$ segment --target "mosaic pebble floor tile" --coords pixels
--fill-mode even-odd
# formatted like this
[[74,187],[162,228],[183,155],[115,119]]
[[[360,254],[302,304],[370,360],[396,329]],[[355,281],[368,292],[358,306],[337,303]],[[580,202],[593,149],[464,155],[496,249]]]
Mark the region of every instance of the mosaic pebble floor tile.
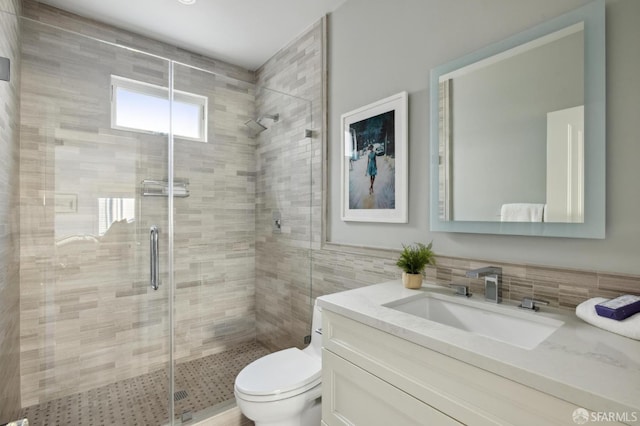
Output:
[[[41,426],[73,425],[84,426],[146,426],[167,424],[168,418],[168,370],[159,370],[154,372],[118,382],[73,395],[24,408],[21,413],[21,417],[29,419],[30,425]],[[175,413],[178,420],[184,412],[189,411],[193,413],[212,407],[234,398],[233,385],[236,376],[242,368],[252,361],[269,353],[268,349],[257,343],[252,342],[239,345],[226,351],[177,365],[175,377]]]

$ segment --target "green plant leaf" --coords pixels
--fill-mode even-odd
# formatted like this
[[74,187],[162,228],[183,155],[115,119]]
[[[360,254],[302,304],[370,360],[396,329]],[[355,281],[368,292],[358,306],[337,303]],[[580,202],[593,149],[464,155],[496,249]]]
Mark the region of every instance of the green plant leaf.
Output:
[[432,242],[427,245],[420,243],[416,243],[413,245],[406,246],[402,244],[403,249],[397,262],[395,264],[405,272],[411,274],[418,274],[422,273],[425,267],[430,264],[435,264],[435,255],[432,249]]

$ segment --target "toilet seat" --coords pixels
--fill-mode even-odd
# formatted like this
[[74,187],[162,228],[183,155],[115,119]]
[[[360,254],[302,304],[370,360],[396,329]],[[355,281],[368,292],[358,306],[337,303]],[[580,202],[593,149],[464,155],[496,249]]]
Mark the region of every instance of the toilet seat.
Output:
[[248,401],[265,402],[289,398],[300,394],[319,385],[321,381],[321,359],[309,355],[297,348],[289,348],[265,356],[247,365],[238,375],[235,382],[235,388],[237,396]]

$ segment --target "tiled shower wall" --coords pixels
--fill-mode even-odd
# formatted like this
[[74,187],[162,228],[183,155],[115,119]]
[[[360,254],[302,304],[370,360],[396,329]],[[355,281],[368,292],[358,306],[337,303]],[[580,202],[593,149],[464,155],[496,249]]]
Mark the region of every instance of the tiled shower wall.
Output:
[[256,183],[255,160],[256,141],[248,136],[244,122],[255,115],[255,96],[253,82],[210,74],[177,64],[174,77],[176,90],[188,91],[207,96],[209,100],[208,117],[209,143],[177,140],[174,149],[174,171],[176,178],[189,179],[190,197],[175,199],[174,250],[176,286],[175,313],[176,358],[181,362],[213,354],[245,341],[255,339],[255,187]]
[[[257,153],[256,230],[256,308],[258,340],[272,349],[304,345],[304,336],[309,334],[310,326],[311,308],[311,249],[319,240],[316,230],[320,230],[321,184],[322,77],[321,73],[324,25],[322,19],[280,51],[258,70],[256,102],[259,115],[280,113],[282,122],[275,123],[260,135]],[[283,227],[281,233],[272,233],[273,212],[281,214]],[[260,89],[265,87],[289,94],[280,96]],[[305,136],[304,129],[312,130],[311,138]]]
[[[211,70],[214,74],[175,65],[175,89],[209,96],[208,143],[179,140],[175,142],[175,177],[189,180],[190,197],[175,199],[175,322],[176,357],[179,362],[219,352],[235,344],[255,339],[254,287],[255,265],[255,139],[248,137],[243,122],[255,116],[255,74],[27,0],[24,9],[22,57],[23,69],[20,166],[21,245],[20,326],[22,405],[27,406],[166,367],[169,353],[168,285],[165,270],[161,270],[163,282],[157,292],[149,288],[148,226],[155,224],[161,228],[161,257],[167,257],[167,197],[141,197],[141,182],[145,179],[166,180],[167,137],[110,129],[110,74],[167,87],[169,62],[32,22],[40,21],[116,43],[127,45]],[[135,199],[135,220],[115,222],[103,236],[98,231],[98,197]]]
[[20,77],[20,57],[19,53],[20,37],[19,24],[20,0],[0,0],[0,56],[11,60],[11,81],[0,81],[0,268],[0,424],[10,421],[16,416],[20,407],[20,384],[19,365],[20,361],[19,322],[19,228],[19,99]]

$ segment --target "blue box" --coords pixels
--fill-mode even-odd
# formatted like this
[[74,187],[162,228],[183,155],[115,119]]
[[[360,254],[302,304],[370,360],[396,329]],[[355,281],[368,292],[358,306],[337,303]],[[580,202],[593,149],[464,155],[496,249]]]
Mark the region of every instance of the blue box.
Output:
[[640,296],[630,295],[624,295],[595,305],[596,313],[600,316],[609,318],[620,321],[633,315],[640,312]]

